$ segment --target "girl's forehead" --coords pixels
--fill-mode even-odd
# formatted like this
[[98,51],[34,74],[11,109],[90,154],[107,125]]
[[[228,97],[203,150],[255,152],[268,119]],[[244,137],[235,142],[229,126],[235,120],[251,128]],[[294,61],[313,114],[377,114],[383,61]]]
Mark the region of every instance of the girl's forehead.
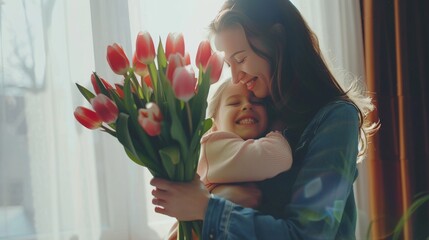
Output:
[[236,84],[232,83],[229,83],[227,87],[225,88],[223,93],[222,98],[225,99],[231,96],[237,95],[246,97],[249,93],[249,92],[244,84],[239,84],[241,83]]

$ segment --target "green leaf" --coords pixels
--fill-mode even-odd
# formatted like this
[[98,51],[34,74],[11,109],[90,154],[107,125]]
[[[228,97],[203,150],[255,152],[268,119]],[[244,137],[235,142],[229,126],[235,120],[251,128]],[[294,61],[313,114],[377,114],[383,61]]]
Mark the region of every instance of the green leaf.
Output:
[[78,89],[88,102],[90,103],[90,100],[96,96],[90,91],[84,87],[80,85],[77,82],[76,85]]
[[139,144],[139,140],[133,139],[129,132],[134,130],[129,127],[130,116],[124,113],[120,113],[117,122],[117,130],[116,132],[119,142],[123,145],[126,152],[130,159],[139,165],[147,167],[151,172],[155,176],[163,176],[162,172],[159,167],[154,161],[157,159],[151,159],[147,157],[144,153],[144,151]]
[[212,127],[212,119],[205,119],[204,121],[200,123],[193,136],[190,145],[190,151],[193,152],[199,149],[201,137]]
[[396,225],[394,229],[393,240],[399,239],[400,235],[405,224],[413,213],[422,205],[427,202],[429,202],[429,194],[424,194],[426,195],[421,196],[414,201],[401,218],[397,225]]
[[122,112],[129,113],[125,106],[124,102],[123,101],[116,92],[116,91],[112,89],[113,90],[110,90],[112,98],[112,99],[115,103],[119,110],[119,112]]
[[162,43],[161,38],[159,38],[159,42],[157,50],[157,57],[158,65],[159,69],[162,69],[165,73],[165,70],[167,66],[167,61],[166,57]]
[[198,87],[198,91],[196,95],[192,98],[191,98],[189,102],[192,114],[192,121],[194,124],[194,129],[195,129],[199,126],[195,126],[205,119],[206,110],[207,106],[207,98],[209,91],[210,87],[210,83],[209,72],[205,73],[201,75],[202,78],[201,83]]
[[117,137],[119,141],[124,147],[127,154],[130,158],[132,160],[136,163],[140,165],[144,166],[143,162],[138,158],[138,155],[133,145],[133,141],[130,136],[128,128],[128,125],[129,115],[122,113],[120,113],[117,122],[117,130],[116,128]]
[[164,90],[168,106],[168,109],[170,113],[171,120],[171,124],[170,131],[172,139],[176,140],[179,143],[181,152],[184,159],[188,156],[188,148],[187,139],[184,131],[183,128],[182,122],[180,120],[178,112],[176,106],[176,101],[178,101],[174,96],[173,90],[172,89],[168,82],[164,82]]
[[175,180],[175,175],[176,169],[180,161],[180,151],[178,147],[176,146],[168,146],[159,150],[160,155],[164,168],[166,171],[168,175],[169,179]]
[[102,82],[98,76],[96,72],[93,72],[94,75],[96,80],[96,84],[97,84],[100,90],[100,94],[101,93],[105,95],[110,98],[110,95],[108,90],[107,90]]
[[132,94],[131,86],[131,82],[130,78],[127,77],[124,81],[124,89],[123,87],[124,95],[124,101],[125,107],[127,110],[130,115],[135,116],[137,115],[137,109],[136,105],[134,101],[134,98]]
[[[155,94],[158,88],[158,73],[154,62],[150,62],[152,63],[147,64],[149,73],[153,87]],[[155,96],[156,98],[156,93]]]

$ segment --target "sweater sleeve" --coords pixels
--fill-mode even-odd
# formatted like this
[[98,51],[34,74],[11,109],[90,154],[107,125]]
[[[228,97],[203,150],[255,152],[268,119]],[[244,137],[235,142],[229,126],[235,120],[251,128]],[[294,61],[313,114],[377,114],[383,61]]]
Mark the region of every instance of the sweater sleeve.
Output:
[[318,115],[313,124],[318,126],[310,130],[314,133],[313,137],[306,139],[302,158],[294,160],[294,165],[298,160],[302,166],[298,173],[295,181],[291,183],[278,183],[285,185],[292,184],[291,200],[282,213],[282,217],[277,219],[249,208],[244,208],[219,197],[212,197],[209,202],[204,221],[202,239],[303,239],[354,239],[355,214],[353,195],[353,184],[356,173],[356,160],[358,148],[358,134],[359,130],[358,116],[355,108],[349,104],[336,104],[323,114]]
[[264,137],[257,139],[242,140],[239,136],[228,132],[213,132],[206,138],[202,144],[203,148],[202,155],[202,159],[201,168],[205,168],[206,172],[200,174],[206,178],[206,182],[211,183],[222,183],[241,182],[258,181],[267,179],[275,176],[280,173],[289,169],[292,163],[292,156],[290,147],[286,139],[279,132],[271,132]]

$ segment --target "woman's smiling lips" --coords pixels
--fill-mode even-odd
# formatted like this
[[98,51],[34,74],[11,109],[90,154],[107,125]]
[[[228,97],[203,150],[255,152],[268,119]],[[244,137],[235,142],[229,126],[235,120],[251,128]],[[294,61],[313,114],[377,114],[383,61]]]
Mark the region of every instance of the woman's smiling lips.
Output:
[[248,80],[244,80],[240,81],[242,84],[245,84],[248,90],[252,90],[254,88],[257,78],[258,77],[254,77]]

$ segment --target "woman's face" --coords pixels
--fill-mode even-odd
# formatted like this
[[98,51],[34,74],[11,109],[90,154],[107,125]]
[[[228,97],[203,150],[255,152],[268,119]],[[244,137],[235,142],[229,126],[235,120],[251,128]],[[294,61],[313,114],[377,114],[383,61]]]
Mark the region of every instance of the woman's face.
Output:
[[251,92],[247,90],[245,86],[241,84],[229,84],[223,91],[216,116],[214,118],[214,123],[217,130],[231,132],[236,134],[245,140],[250,139],[254,139],[262,136],[266,132],[268,121],[266,109],[261,99],[256,98]]
[[253,92],[256,97],[260,98],[264,98],[271,94],[270,93],[269,89],[271,78],[270,67],[268,62],[254,52],[248,42],[243,28],[239,25],[233,27],[229,27],[221,31],[216,37],[216,47],[225,53],[225,61],[231,69],[232,79],[233,83],[240,83],[245,85],[247,89]]

